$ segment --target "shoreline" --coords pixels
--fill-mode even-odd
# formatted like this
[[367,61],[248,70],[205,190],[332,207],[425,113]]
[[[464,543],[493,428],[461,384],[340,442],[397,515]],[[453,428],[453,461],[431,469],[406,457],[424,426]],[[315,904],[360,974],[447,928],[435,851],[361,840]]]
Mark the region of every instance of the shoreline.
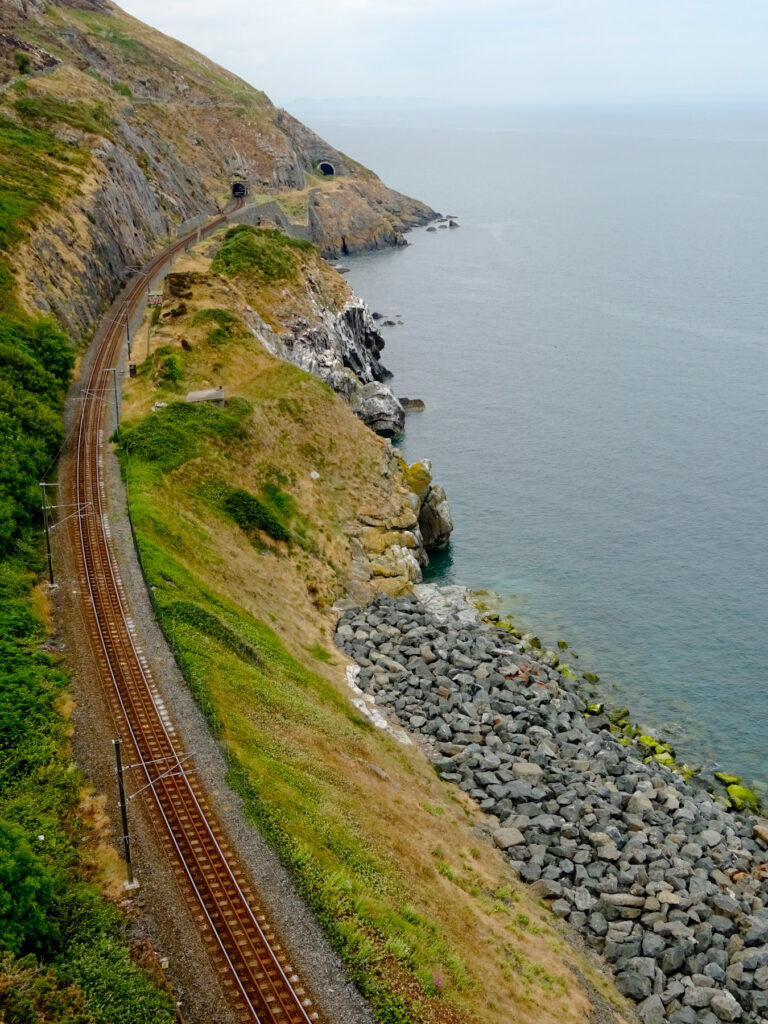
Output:
[[643,759],[635,743],[612,732],[610,718],[582,700],[576,681],[534,657],[508,631],[483,622],[464,589],[425,584],[405,598],[378,597],[365,608],[343,612],[337,626],[336,643],[358,666],[354,681],[378,713],[426,747],[438,775],[468,793],[488,816],[487,831],[523,880],[613,965],[619,990],[640,1004],[640,1014],[645,1023],[702,1024],[735,1019],[762,1024],[768,1012],[768,820],[752,814],[741,816],[723,807],[699,783],[687,781],[652,751]]

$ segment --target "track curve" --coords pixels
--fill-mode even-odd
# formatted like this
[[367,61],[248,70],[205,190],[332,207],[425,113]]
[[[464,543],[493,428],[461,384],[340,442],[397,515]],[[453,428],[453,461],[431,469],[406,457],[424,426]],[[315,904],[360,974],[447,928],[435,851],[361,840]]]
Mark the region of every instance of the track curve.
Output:
[[[68,487],[79,514],[73,519],[74,545],[84,616],[93,650],[118,728],[129,740],[147,793],[151,816],[197,922],[238,1021],[265,1024],[316,1024],[320,1017],[278,942],[195,775],[188,771],[185,758],[136,636],[111,542],[103,474],[104,437],[110,380],[122,353],[124,324],[116,313],[122,310],[129,316],[139,306],[147,282],[160,274],[164,266],[199,234],[194,230],[176,241],[151,261],[134,277],[106,315],[84,390],[75,436],[74,473]],[[225,214],[208,223],[201,233],[209,234],[228,220]]]

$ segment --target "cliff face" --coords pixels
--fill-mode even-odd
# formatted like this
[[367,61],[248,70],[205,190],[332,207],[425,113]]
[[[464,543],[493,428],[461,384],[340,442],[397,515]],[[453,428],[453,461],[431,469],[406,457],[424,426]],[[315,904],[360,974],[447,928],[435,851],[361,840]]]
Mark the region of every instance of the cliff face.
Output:
[[[194,51],[135,20],[106,0],[61,0],[53,5],[31,0],[0,3],[0,117],[7,124],[53,136],[82,158],[79,178],[50,195],[14,252],[16,287],[21,303],[31,312],[51,313],[77,335],[84,334],[132,267],[144,260],[161,239],[168,238],[195,216],[215,213],[228,202],[231,174],[243,174],[249,182],[252,199],[274,197],[290,205],[293,219],[305,225],[307,235],[327,254],[399,244],[407,227],[427,222],[434,214],[427,206],[387,189],[376,176],[347,158],[251,86]],[[334,174],[323,175],[319,164],[330,164]]]

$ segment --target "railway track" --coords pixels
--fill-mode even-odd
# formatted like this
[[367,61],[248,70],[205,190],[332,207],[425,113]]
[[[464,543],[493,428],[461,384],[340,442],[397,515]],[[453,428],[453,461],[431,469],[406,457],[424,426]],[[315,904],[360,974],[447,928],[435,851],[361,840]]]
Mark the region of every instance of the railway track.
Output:
[[[106,416],[112,385],[109,377],[121,355],[124,325],[112,311],[137,309],[147,282],[159,274],[165,264],[199,234],[195,231],[180,239],[144,267],[141,275],[132,280],[107,315],[84,391],[79,420],[75,431],[74,472],[70,487],[79,515],[72,520],[82,605],[91,644],[118,728],[132,749],[141,782],[135,789],[146,789],[151,818],[197,922],[237,1020],[247,1024],[316,1024],[320,1019],[297,974],[289,963],[211,808],[201,785],[190,770],[140,644],[129,610],[111,542],[103,473]],[[227,220],[222,215],[202,230],[208,234]]]

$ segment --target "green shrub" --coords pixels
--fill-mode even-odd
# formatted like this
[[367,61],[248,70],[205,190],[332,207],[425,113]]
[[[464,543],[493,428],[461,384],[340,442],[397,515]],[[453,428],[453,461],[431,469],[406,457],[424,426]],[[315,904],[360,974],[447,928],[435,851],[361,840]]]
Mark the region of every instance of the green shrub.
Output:
[[217,438],[231,442],[246,437],[246,421],[250,416],[253,407],[246,400],[234,398],[225,407],[221,408],[208,403],[191,404],[175,402],[135,423],[124,424],[120,432],[119,445],[123,453],[148,463],[157,463],[164,472],[169,472],[201,454],[206,438]]
[[242,529],[246,531],[257,529],[262,531],[275,540],[289,542],[290,538],[290,533],[274,508],[260,498],[243,489],[232,489],[224,500],[224,510],[237,524]]
[[18,50],[14,52],[14,63],[19,73],[23,75],[28,75],[31,71],[31,60],[29,54],[23,51]]
[[[79,872],[82,826],[75,812],[83,779],[72,764],[68,746],[69,724],[56,709],[68,681],[49,655],[38,650],[45,628],[32,609],[28,594],[35,577],[19,559],[0,561],[0,946],[14,953],[34,953],[43,958],[44,966],[32,957],[21,961],[6,956],[0,964],[0,1019],[17,1024],[63,1022],[70,1024],[131,1024],[173,1024],[173,1004],[132,961],[121,939],[122,919],[116,909],[82,881]],[[120,993],[121,1008],[115,1009],[113,993]],[[89,961],[81,951],[94,950]]]
[[0,946],[16,953],[36,951],[44,947],[53,937],[55,925],[47,913],[51,901],[54,883],[52,872],[33,850],[22,829],[14,824],[0,819]]
[[193,325],[212,323],[216,325],[208,332],[206,340],[215,347],[222,345],[238,337],[242,332],[242,326],[238,317],[228,311],[222,309],[213,308],[197,311],[193,317]]
[[239,225],[228,229],[210,267],[213,272],[228,276],[247,275],[262,285],[295,278],[298,269],[293,251],[314,249],[312,244],[302,239],[295,239],[275,229],[256,229],[246,225]]
[[49,320],[13,320],[0,314],[0,557],[12,550],[21,532],[40,520],[40,494],[38,483],[44,477],[64,438],[61,409],[75,358],[66,338]]
[[115,92],[127,98],[132,98],[132,90],[126,83],[122,82],[115,82],[112,86]]
[[159,372],[159,379],[164,382],[174,385],[178,383],[182,380],[184,373],[181,360],[177,354],[172,354],[165,357],[161,364]]

